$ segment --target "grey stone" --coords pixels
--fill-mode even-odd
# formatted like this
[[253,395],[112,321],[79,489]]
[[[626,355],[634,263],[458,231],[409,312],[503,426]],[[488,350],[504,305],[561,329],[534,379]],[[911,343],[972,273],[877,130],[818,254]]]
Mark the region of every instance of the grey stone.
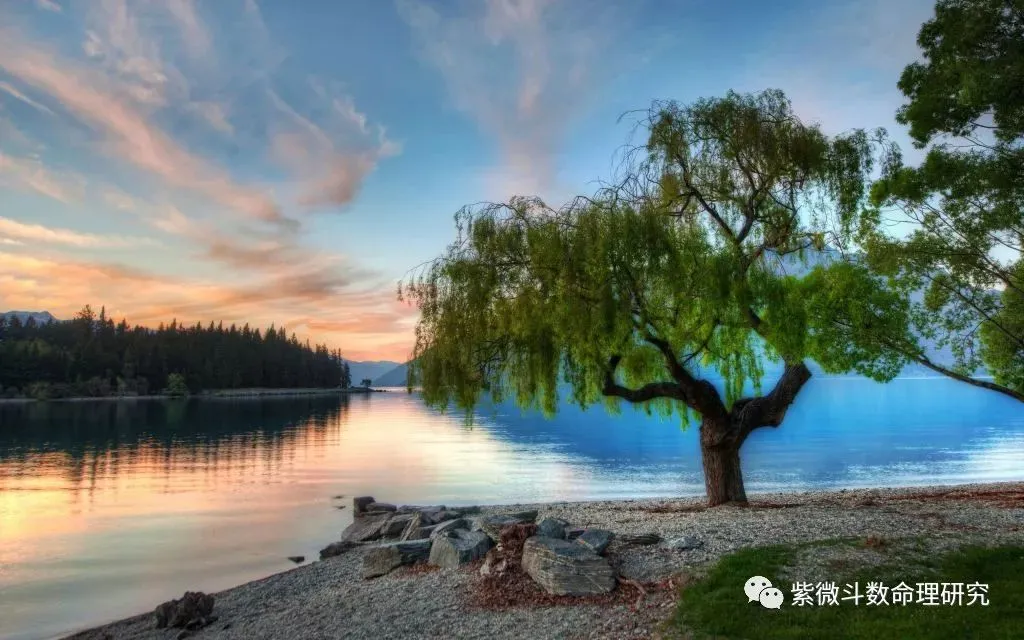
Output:
[[566,520],[559,518],[545,518],[538,524],[537,535],[547,537],[562,539],[566,538],[566,529],[569,524]]
[[535,536],[526,540],[523,548],[522,567],[531,578],[549,593],[556,595],[589,595],[607,593],[614,589],[616,583],[614,571],[607,560],[594,553],[582,545],[559,539]]
[[358,516],[365,512],[367,505],[374,503],[376,499],[371,496],[353,497],[353,511],[356,516]]
[[456,530],[463,530],[468,531],[471,525],[470,521],[462,518],[457,518],[452,520],[448,520],[431,527],[431,532],[428,536],[432,539],[444,535],[451,535]]
[[461,515],[458,511],[446,510],[434,510],[430,511],[421,511],[424,523],[432,525],[459,518]]
[[412,513],[428,511],[441,511],[446,510],[446,506],[442,505],[426,506],[403,505],[397,508],[397,513]]
[[431,542],[427,540],[417,540],[413,541],[401,541],[372,547],[363,557],[362,578],[367,579],[377,577],[388,573],[399,566],[413,564],[427,560],[431,550]]
[[386,512],[394,512],[398,509],[395,505],[387,503],[372,502],[367,504],[365,508],[367,512],[379,511]]
[[626,544],[641,545],[651,545],[659,543],[662,539],[660,535],[656,533],[644,533],[642,534],[625,534],[618,536],[619,541]]
[[200,592],[186,592],[182,598],[165,602],[157,606],[154,613],[157,628],[167,628],[165,627],[196,629],[210,624],[215,601],[213,596]]
[[684,536],[672,539],[665,541],[664,546],[672,550],[683,551],[697,549],[703,547],[703,541],[694,536]]
[[373,540],[380,538],[382,529],[390,517],[390,513],[380,515],[365,515],[356,519],[342,532],[341,537],[342,541],[359,542],[363,542]]
[[301,555],[298,555],[294,556],[289,556],[287,559],[293,562],[293,563],[300,564],[304,562],[305,561],[305,557]]
[[410,540],[419,539],[418,532],[422,525],[422,517],[420,513],[415,512],[410,514],[410,518],[402,532],[398,535],[400,540]]
[[381,535],[386,538],[397,537],[401,535],[409,524],[414,518],[414,514],[401,514],[391,516],[381,529]]
[[460,529],[455,529],[450,536],[442,536],[435,538],[432,542],[429,558],[429,564],[444,568],[455,568],[483,557],[493,546],[491,539],[484,533],[480,531],[472,532]]
[[350,541],[338,541],[340,542],[335,542],[320,550],[319,554],[321,560],[340,555],[354,548],[358,545]]
[[566,528],[566,534],[565,538],[568,540],[574,540],[578,538],[586,529],[582,528]]
[[485,516],[475,519],[471,530],[479,530],[485,533],[496,543],[499,541],[501,530],[506,527],[519,524],[530,524],[534,522],[537,515],[537,511],[510,514]]
[[614,534],[609,531],[601,529],[586,529],[579,537],[575,539],[575,543],[579,544],[600,555],[606,550],[614,538]]

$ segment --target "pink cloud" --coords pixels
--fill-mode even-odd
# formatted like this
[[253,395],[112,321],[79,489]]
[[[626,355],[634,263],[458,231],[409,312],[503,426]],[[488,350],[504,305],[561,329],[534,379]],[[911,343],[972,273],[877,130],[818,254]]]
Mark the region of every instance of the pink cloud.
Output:
[[307,283],[303,288],[295,289],[302,281],[287,279],[272,280],[255,285],[231,286],[211,282],[158,275],[125,266],[7,253],[0,249],[0,300],[6,308],[43,308],[62,318],[69,317],[87,302],[115,307],[131,321],[153,325],[173,319],[189,323],[219,321],[265,326],[296,317],[310,320],[310,324],[294,325],[301,337],[341,347],[351,357],[352,353],[371,354],[380,358],[405,359],[412,348],[411,329],[416,310],[396,303],[391,289],[324,286],[320,283]]
[[152,244],[152,240],[144,238],[133,238],[121,236],[104,236],[65,229],[47,227],[37,224],[26,223],[0,216],[0,236],[15,240],[18,244],[22,244],[26,241],[57,244],[84,248],[93,247],[133,247]]
[[78,200],[83,188],[83,181],[80,177],[56,172],[48,169],[39,161],[31,158],[13,157],[0,152],[0,184],[26,189],[61,202],[67,204]]
[[106,150],[120,160],[130,163],[161,178],[172,186],[197,192],[223,205],[261,220],[280,223],[287,222],[274,202],[264,190],[238,184],[222,170],[183,148],[146,119],[143,114],[109,88],[103,78],[66,60],[61,60],[29,46],[17,46],[9,41],[6,45],[0,43],[0,67],[26,84],[48,93],[78,118],[105,134],[109,143]]

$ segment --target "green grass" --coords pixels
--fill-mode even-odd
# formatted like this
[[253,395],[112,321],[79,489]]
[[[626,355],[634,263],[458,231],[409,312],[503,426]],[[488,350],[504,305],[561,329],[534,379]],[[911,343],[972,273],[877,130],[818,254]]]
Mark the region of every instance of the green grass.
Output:
[[[779,571],[796,557],[797,547],[771,547],[744,550],[723,558],[703,579],[683,590],[675,615],[669,623],[670,629],[687,637],[762,640],[826,639],[830,640],[895,638],[900,640],[975,639],[1024,639],[1024,547],[968,548],[942,556],[920,557],[909,563],[896,558],[885,566],[849,571],[838,570],[827,579],[838,584],[841,596],[844,582],[859,581],[862,595],[868,581],[882,580],[890,588],[902,581],[913,587],[919,582],[977,582],[989,584],[988,606],[965,606],[969,598],[965,597],[962,606],[926,606],[915,603],[904,606],[869,606],[840,601],[839,606],[796,607],[792,605],[791,582],[779,579]],[[742,585],[753,575],[767,576],[787,597],[780,610],[767,610],[756,602],[748,603]]]

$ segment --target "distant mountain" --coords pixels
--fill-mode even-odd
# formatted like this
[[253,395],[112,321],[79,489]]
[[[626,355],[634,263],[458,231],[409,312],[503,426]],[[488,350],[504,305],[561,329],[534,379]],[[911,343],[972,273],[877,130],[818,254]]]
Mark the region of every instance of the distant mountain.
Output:
[[397,366],[374,380],[372,385],[380,387],[399,387],[406,386],[407,382],[408,368],[408,362]]
[[45,324],[52,321],[56,323],[57,319],[52,314],[47,311],[19,311],[15,310],[0,313],[0,317],[9,320],[16,317],[24,325],[29,318],[33,318],[37,324]]
[[388,361],[367,361],[363,362],[355,361],[347,361],[350,369],[352,384],[357,385],[364,379],[368,378],[373,380],[391,371],[402,364],[398,362]]

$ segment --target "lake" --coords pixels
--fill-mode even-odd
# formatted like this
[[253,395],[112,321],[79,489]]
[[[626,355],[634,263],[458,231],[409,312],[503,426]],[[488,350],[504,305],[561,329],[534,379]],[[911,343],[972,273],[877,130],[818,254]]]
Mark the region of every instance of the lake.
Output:
[[[334,509],[359,493],[395,503],[470,504],[702,495],[696,429],[628,409],[614,417],[599,407],[584,411],[567,407],[551,422],[504,405],[485,412],[470,429],[458,415],[426,410],[418,398],[401,391],[372,395],[241,400],[107,401],[17,405],[0,403],[0,639],[47,638],[144,611],[187,590],[215,591],[291,568],[287,555],[313,557],[351,521],[350,508]],[[813,378],[804,389],[781,428],[757,430],[743,447],[743,463],[748,492],[1024,480],[1024,404],[946,379],[899,379],[885,386],[857,378]]]

